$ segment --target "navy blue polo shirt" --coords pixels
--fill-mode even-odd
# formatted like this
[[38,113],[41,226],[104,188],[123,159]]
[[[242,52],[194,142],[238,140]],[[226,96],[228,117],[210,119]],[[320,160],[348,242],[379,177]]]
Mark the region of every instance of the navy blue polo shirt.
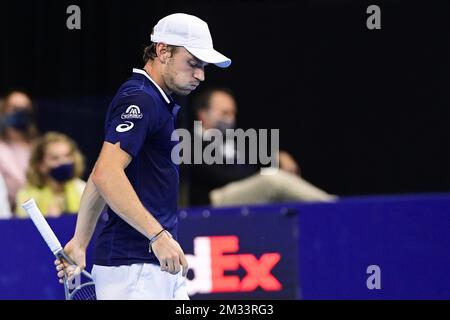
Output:
[[[105,122],[105,141],[115,144],[120,141],[120,147],[132,157],[132,161],[125,170],[126,175],[144,206],[175,239],[177,238],[177,203],[179,179],[179,167],[171,161],[171,151],[176,142],[170,140],[175,127],[175,121],[179,107],[174,102],[150,77],[143,69],[133,69],[133,74],[119,89],[109,106]],[[130,265],[136,263],[151,263],[160,265],[153,253],[149,253],[149,240],[117,215],[112,209],[108,207],[108,219],[97,239],[95,258],[95,264],[106,266]]]

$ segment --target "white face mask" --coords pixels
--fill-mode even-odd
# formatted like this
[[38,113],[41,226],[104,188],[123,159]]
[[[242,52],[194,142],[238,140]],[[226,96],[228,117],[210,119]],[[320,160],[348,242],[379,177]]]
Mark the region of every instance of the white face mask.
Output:
[[235,127],[235,123],[234,121],[228,122],[221,120],[217,120],[216,123],[215,128],[219,130],[225,135],[227,129],[234,129]]

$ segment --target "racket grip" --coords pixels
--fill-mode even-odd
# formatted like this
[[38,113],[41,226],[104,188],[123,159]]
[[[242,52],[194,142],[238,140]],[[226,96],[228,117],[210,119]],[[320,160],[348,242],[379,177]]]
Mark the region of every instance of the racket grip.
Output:
[[43,216],[34,199],[33,198],[22,204],[23,209],[25,210],[30,217],[43,238],[54,255],[56,255],[62,248],[62,247],[59,241],[46,220]]

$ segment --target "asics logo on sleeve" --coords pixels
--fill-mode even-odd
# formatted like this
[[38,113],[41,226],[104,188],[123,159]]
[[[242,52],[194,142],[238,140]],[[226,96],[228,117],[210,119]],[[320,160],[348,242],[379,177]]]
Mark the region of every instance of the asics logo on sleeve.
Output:
[[134,127],[134,123],[130,121],[125,121],[125,123],[121,124],[120,124],[116,127],[116,131],[119,132],[126,132],[130,130]]

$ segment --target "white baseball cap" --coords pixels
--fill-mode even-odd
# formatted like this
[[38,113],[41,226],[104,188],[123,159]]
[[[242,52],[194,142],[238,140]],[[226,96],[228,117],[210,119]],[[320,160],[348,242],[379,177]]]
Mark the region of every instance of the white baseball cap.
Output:
[[214,49],[211,35],[207,23],[195,16],[181,13],[175,13],[162,18],[156,25],[151,36],[151,41],[156,43],[161,42],[171,45],[182,46],[193,55],[197,58],[205,62],[214,64],[220,67],[225,68],[231,64],[231,60]]

